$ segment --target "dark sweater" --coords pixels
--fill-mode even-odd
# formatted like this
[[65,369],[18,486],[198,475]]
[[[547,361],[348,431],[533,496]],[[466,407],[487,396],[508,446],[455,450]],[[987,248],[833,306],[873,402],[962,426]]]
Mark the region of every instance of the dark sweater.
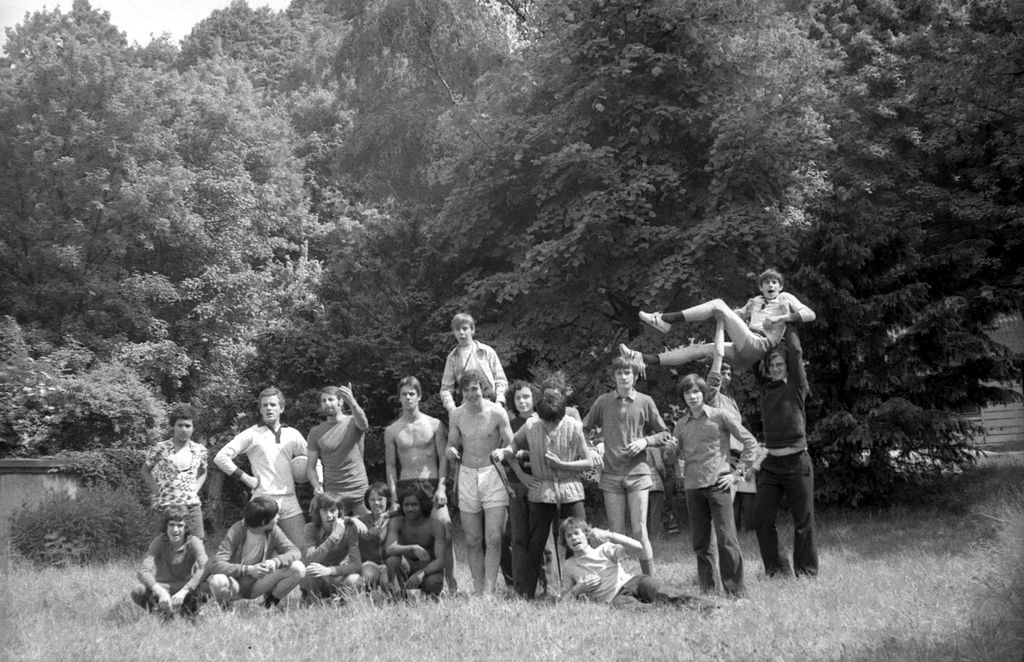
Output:
[[772,381],[755,370],[761,389],[761,403],[764,443],[767,448],[796,447],[806,448],[805,399],[809,392],[808,382],[802,359],[802,347],[795,326],[787,325],[784,339],[787,349],[787,363],[788,375],[786,381]]

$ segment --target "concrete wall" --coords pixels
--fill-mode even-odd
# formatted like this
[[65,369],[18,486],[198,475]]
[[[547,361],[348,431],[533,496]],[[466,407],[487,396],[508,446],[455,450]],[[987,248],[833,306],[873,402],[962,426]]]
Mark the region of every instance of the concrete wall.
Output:
[[60,461],[48,459],[0,459],[0,553],[9,554],[10,530],[11,516],[25,505],[36,505],[53,492],[64,493],[75,496],[80,486],[80,482],[77,476],[63,470],[64,466]]

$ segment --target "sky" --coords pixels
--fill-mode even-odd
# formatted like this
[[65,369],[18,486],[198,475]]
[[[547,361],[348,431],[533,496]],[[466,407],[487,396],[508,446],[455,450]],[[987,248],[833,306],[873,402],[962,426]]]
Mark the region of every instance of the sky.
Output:
[[[93,8],[109,12],[111,23],[127,34],[128,42],[136,41],[143,45],[165,32],[170,34],[172,43],[176,44],[189,33],[194,25],[208,16],[213,10],[229,6],[232,0],[89,0]],[[58,8],[65,13],[71,10],[74,0],[0,0],[0,23],[4,29],[24,22],[25,14],[43,10],[52,10]],[[276,10],[286,9],[291,0],[248,0],[250,7],[268,6]],[[6,42],[6,31],[1,31],[0,36],[0,45]]]

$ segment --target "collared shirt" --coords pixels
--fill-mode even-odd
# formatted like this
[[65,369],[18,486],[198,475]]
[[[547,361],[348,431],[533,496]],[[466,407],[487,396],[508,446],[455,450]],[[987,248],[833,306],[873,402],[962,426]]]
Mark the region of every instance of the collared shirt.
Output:
[[443,373],[440,394],[444,407],[450,410],[454,405],[454,390],[461,377],[469,370],[477,370],[483,375],[489,387],[493,390],[494,400],[499,403],[503,403],[508,384],[505,373],[495,350],[488,345],[474,340],[473,345],[467,358],[463,359],[460,347],[456,346],[447,356]]
[[163,508],[170,506],[185,506],[200,505],[200,500],[197,488],[197,475],[200,467],[205,467],[207,463],[207,448],[191,440],[187,442],[190,458],[188,466],[180,469],[171,458],[175,453],[173,439],[168,439],[155,445],[145,460],[145,465],[150,471],[157,485],[157,492],[153,500],[153,506]]
[[601,428],[604,445],[604,471],[609,474],[619,475],[647,474],[651,471],[644,452],[634,456],[627,455],[624,449],[627,443],[653,433],[664,432],[668,430],[652,398],[635,390],[622,397],[614,390],[598,397],[584,419],[583,424],[584,429]]
[[753,435],[740,424],[739,419],[727,412],[704,404],[696,417],[688,407],[676,422],[674,434],[680,443],[680,457],[684,464],[684,489],[698,489],[714,485],[721,474],[729,472],[730,434],[740,440],[744,448],[740,462],[746,466],[751,465],[755,458],[757,442]]
[[259,482],[252,495],[277,497],[295,494],[295,490],[291,462],[296,456],[307,456],[307,444],[302,435],[295,428],[280,426],[278,436],[265,425],[259,424],[244,430],[224,446],[215,456],[214,462],[221,470],[230,475],[237,467],[233,460],[239,453],[247,454],[251,466],[252,474]]
[[742,308],[736,311],[740,317],[749,320],[748,326],[752,330],[762,333],[770,340],[772,345],[776,345],[781,341],[785,328],[784,324],[775,325],[765,328],[763,324],[766,318],[787,315],[794,312],[798,313],[803,322],[813,318],[810,309],[793,295],[784,291],[778,294],[773,300],[767,300],[761,295],[750,298]]

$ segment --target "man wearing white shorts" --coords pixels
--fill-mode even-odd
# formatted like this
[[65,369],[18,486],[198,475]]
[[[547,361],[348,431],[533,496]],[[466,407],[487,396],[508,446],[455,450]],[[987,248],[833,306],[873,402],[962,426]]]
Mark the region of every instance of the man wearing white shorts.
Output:
[[501,543],[507,513],[508,495],[496,468],[490,462],[490,452],[511,443],[512,433],[508,415],[503,407],[483,398],[484,377],[476,370],[468,370],[459,381],[464,402],[452,412],[450,419],[448,447],[438,474],[447,475],[447,461],[462,461],[458,476],[458,502],[475,594],[494,594],[500,561]]
[[[308,455],[306,441],[299,431],[281,424],[280,418],[285,406],[284,396],[277,388],[271,387],[259,393],[259,406],[262,422],[241,432],[220,450],[214,458],[215,465],[225,473],[241,482],[252,491],[252,497],[264,496],[274,500],[279,507],[279,519],[277,525],[296,547],[302,547],[303,541],[304,517],[296,496],[291,462],[295,457]],[[253,475],[245,473],[233,461],[241,453],[247,454]]]

